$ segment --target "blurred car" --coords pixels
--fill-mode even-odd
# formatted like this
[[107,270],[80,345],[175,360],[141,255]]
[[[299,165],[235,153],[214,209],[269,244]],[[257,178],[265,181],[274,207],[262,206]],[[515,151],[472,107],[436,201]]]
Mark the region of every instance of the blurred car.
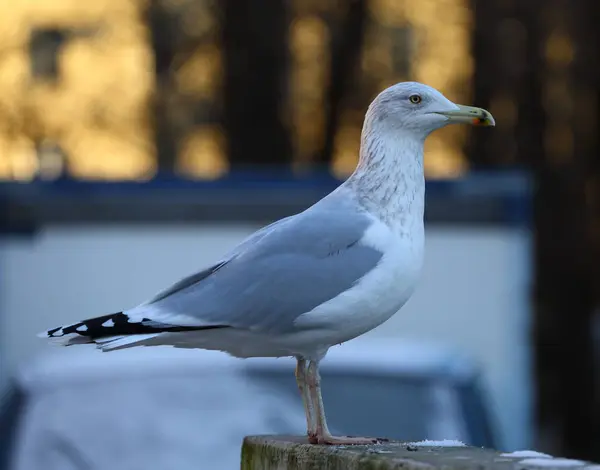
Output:
[[[0,413],[1,453],[6,470],[120,469],[129,470],[177,469],[186,470],[239,468],[240,443],[246,434],[305,434],[305,419],[293,372],[295,361],[289,358],[239,360],[218,352],[164,348],[139,348],[102,354],[92,346],[58,350],[34,361],[20,371],[11,382]],[[476,364],[461,355],[440,346],[406,343],[357,340],[331,350],[322,364],[323,393],[331,431],[339,434],[379,436],[403,440],[456,439],[472,445],[496,447]]]

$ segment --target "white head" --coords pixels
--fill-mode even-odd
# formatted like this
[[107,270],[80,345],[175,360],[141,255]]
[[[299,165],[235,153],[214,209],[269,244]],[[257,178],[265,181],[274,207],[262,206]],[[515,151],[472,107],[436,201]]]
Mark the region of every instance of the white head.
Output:
[[362,134],[359,164],[347,183],[358,196],[361,204],[384,220],[397,227],[423,226],[423,218],[425,185],[424,180],[423,153],[425,139],[433,131],[449,124],[458,123],[486,126],[495,126],[493,116],[484,109],[455,104],[431,87],[415,82],[402,82],[385,89],[373,100],[366,114]]
[[432,131],[453,123],[466,123],[474,125],[494,126],[495,122],[491,114],[484,109],[455,104],[446,98],[438,91],[426,85],[415,82],[402,82],[389,87],[381,92],[372,102],[367,112],[366,120],[380,129],[401,133],[407,131],[416,137],[424,139]]

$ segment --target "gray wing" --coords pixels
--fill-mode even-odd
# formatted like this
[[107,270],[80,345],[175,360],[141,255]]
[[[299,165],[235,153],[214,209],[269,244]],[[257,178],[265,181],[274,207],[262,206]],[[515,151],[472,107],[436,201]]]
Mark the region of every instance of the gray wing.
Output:
[[246,241],[232,252],[233,256],[222,264],[185,279],[155,298],[150,304],[153,312],[159,314],[161,322],[168,322],[169,315],[190,317],[198,320],[199,325],[222,325],[267,332],[283,332],[293,329],[296,318],[345,291],[376,266],[382,255],[380,251],[360,243],[364,233],[372,221],[361,212],[344,207],[325,206],[315,207],[287,219],[265,231],[252,242]]
[[294,216],[290,216],[272,223],[260,229],[249,236],[232,250],[225,259],[199,272],[186,277],[164,290],[160,292],[142,305],[155,303],[168,297],[188,287],[190,287],[198,283],[215,272],[230,261],[234,257],[245,250],[249,246],[255,243],[268,233],[275,227],[292,218]]

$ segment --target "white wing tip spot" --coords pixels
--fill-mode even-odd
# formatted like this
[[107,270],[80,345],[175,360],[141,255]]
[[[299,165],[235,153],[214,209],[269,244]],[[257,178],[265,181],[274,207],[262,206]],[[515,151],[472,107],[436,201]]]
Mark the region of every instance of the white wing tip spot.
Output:
[[88,327],[86,325],[82,325],[77,328],[76,327],[76,331],[84,332],[88,330]]
[[113,327],[115,324],[113,320],[111,319],[110,319],[106,321],[100,326],[105,327]]

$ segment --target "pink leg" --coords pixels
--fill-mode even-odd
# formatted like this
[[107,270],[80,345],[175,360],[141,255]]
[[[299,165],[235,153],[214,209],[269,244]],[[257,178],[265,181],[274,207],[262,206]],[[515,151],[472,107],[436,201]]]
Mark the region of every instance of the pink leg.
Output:
[[387,440],[384,439],[361,437],[337,436],[333,436],[328,429],[321,392],[320,381],[320,375],[318,369],[318,362],[312,360],[308,366],[307,375],[307,382],[316,417],[316,434],[314,437],[309,435],[309,442],[315,444],[338,445],[365,445],[376,444]]
[[306,383],[306,360],[301,358],[297,358],[297,364],[295,373],[297,385],[301,395],[307,423],[307,435],[311,438],[316,436],[316,426],[313,407],[311,402],[309,390]]

